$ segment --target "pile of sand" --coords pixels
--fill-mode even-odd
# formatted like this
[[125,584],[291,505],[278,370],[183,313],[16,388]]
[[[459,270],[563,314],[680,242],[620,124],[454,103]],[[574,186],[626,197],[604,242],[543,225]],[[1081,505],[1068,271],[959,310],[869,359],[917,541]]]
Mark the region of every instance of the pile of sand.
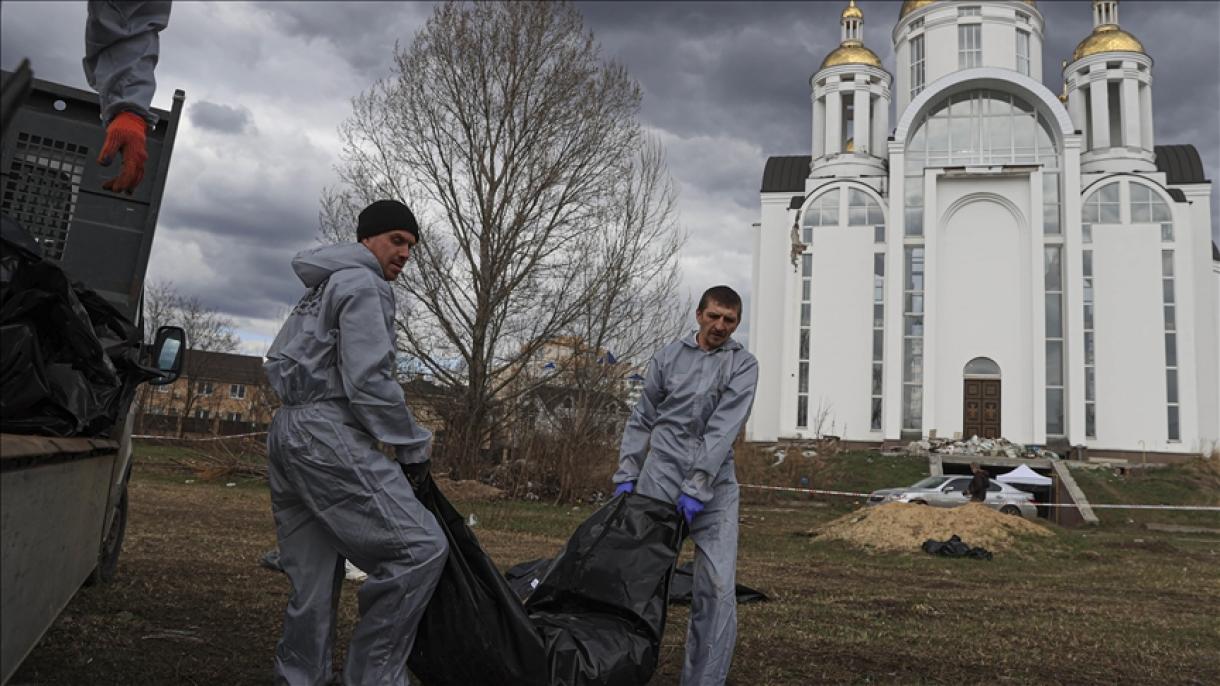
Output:
[[1017,516],[1004,514],[980,504],[971,503],[953,508],[941,508],[918,504],[891,503],[878,506],[864,508],[834,520],[815,530],[818,540],[841,540],[861,547],[883,551],[918,551],[926,539],[946,540],[955,533],[968,545],[995,551],[1010,549],[1020,536],[1050,536],[1052,532],[1041,525]]
[[441,492],[450,500],[459,501],[495,500],[503,497],[503,491],[497,487],[486,484],[476,480],[452,480],[446,477],[434,477],[434,482]]

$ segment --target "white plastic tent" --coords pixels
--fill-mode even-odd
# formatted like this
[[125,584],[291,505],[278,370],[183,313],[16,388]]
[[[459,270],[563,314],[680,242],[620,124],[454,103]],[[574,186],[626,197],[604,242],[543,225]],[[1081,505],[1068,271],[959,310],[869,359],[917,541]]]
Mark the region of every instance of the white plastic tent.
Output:
[[1015,469],[996,477],[996,480],[1005,483],[1014,484],[1044,486],[1048,486],[1052,484],[1052,479],[1037,473],[1026,465],[1021,465]]

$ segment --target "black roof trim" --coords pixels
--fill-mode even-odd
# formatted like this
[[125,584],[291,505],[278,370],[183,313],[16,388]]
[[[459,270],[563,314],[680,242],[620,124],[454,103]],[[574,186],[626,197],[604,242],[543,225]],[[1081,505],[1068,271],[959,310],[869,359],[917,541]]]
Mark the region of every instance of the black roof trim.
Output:
[[1213,261],[1220,262],[1220,248],[1214,240],[1212,243],[1212,253]]
[[1174,201],[1178,203],[1189,203],[1184,193],[1181,189],[1173,188],[1166,188],[1167,192]]
[[788,209],[800,209],[804,203],[805,196],[801,195],[795,195],[791,197],[790,202]]
[[811,155],[798,155],[796,156],[775,156],[768,158],[764,170],[760,192],[764,193],[775,192],[792,192],[803,193],[805,180],[809,175],[810,171]]
[[1167,185],[1202,183],[1209,183],[1205,176],[1204,170],[1200,155],[1194,145],[1159,145],[1154,147],[1155,159],[1158,171],[1164,172],[1167,177]]

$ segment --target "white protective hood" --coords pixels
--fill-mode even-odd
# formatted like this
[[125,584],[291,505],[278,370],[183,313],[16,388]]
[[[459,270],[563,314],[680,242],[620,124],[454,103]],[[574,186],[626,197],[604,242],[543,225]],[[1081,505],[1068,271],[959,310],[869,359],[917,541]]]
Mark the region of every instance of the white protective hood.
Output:
[[1015,484],[1044,486],[1048,486],[1052,484],[1052,479],[1037,473],[1026,465],[1021,465],[1015,469],[996,477],[996,480],[1004,483]]

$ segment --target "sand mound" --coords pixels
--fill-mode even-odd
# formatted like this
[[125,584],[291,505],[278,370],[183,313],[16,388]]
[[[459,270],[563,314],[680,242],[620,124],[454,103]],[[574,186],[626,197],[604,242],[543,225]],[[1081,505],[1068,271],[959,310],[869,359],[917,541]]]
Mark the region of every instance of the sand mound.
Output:
[[916,504],[890,503],[874,507],[866,507],[834,520],[815,530],[818,540],[840,540],[855,545],[880,551],[918,551],[926,539],[946,540],[955,533],[968,545],[981,547],[994,551],[1010,549],[1020,536],[1050,536],[1051,531],[1040,525],[1018,516],[1007,515],[975,502],[953,508],[940,508]]
[[462,501],[487,500],[495,500],[503,497],[503,491],[497,487],[486,484],[476,480],[454,480],[444,477],[434,477],[434,482],[442,493],[451,500]]

